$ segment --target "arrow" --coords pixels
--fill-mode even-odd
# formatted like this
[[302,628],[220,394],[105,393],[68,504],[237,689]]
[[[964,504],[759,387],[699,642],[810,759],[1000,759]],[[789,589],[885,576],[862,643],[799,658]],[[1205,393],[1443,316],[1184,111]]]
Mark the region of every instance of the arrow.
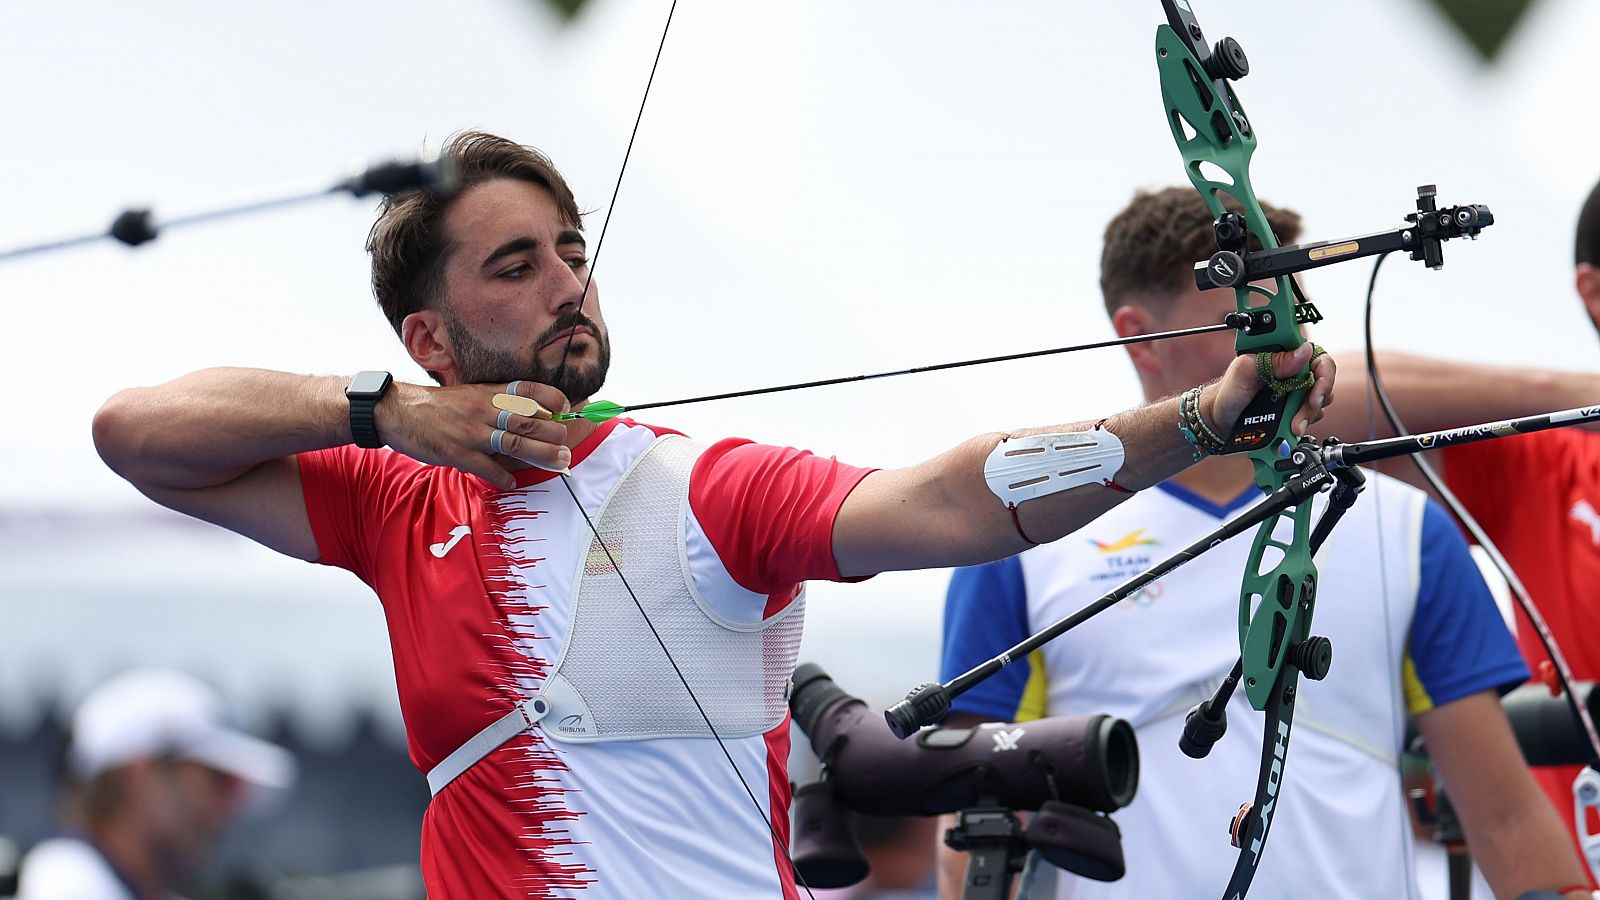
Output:
[[[624,413],[708,401],[738,398],[827,386],[1023,359],[1211,333],[1225,330],[1250,331],[1256,327],[1256,319],[1248,312],[1228,313],[1223,322],[1212,325],[1124,337],[1076,345],[935,364],[876,373],[855,375],[649,403],[627,407],[608,401],[594,401],[576,411],[549,414],[553,421],[568,422],[581,419],[601,423]],[[508,405],[501,405],[501,396],[512,399],[509,394],[495,397],[496,407],[520,412]]]

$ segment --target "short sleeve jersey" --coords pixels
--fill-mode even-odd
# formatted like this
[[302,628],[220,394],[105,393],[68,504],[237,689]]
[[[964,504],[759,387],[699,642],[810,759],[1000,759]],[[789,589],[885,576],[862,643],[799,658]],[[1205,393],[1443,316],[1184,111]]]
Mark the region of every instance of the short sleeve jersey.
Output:
[[[1333,640],[1333,669],[1321,683],[1302,680],[1287,768],[1270,841],[1251,891],[1251,898],[1300,898],[1309,883],[1330,898],[1404,897],[1410,832],[1396,768],[1407,712],[1418,713],[1485,689],[1509,689],[1527,671],[1454,524],[1416,490],[1376,475],[1318,554],[1320,578],[1312,631]],[[1061,874],[1060,897],[1109,898],[1186,896],[1225,885],[1238,853],[1228,845],[1225,824],[1255,790],[1264,719],[1237,690],[1227,710],[1229,730],[1205,760],[1192,760],[1177,750],[1186,711],[1214,690],[1238,656],[1237,606],[1249,535],[1225,542],[955,699],[953,710],[1004,722],[1102,712],[1124,718],[1136,729],[1141,760],[1140,784],[1133,804],[1111,816],[1121,827],[1128,874],[1118,882],[1100,883]],[[1261,495],[1254,488],[1222,507],[1169,482],[1131,498],[1077,533],[1003,561],[955,571],[946,600],[942,677],[949,679],[1084,605],[1242,511]]]
[[[1457,446],[1444,450],[1446,482],[1504,555],[1542,614],[1576,678],[1586,680],[1600,679],[1600,629],[1595,625],[1600,603],[1592,587],[1600,582],[1600,433],[1569,428]],[[1572,783],[1580,766],[1536,767],[1533,774],[1574,836]],[[1533,628],[1520,608],[1517,613],[1518,637],[1525,659],[1534,666],[1548,658]]]
[[[504,491],[455,469],[428,466],[392,451],[340,447],[298,456],[306,505],[323,564],[349,569],[375,590],[384,608],[412,762],[424,772],[538,688],[562,652],[578,555],[589,551],[591,535],[576,502],[592,513],[631,466],[666,431],[619,418],[605,424],[575,449],[567,480],[537,469],[519,471],[516,490]],[[693,737],[564,745],[530,729],[481,760],[433,797],[423,825],[422,868],[429,895],[436,898],[706,896],[795,897],[793,878],[775,842],[788,840],[787,721],[763,735],[724,741],[762,809],[754,807],[714,742]],[[683,559],[698,588],[732,607],[717,610],[735,621],[756,621],[790,604],[805,580],[839,578],[831,547],[832,523],[846,495],[869,471],[799,451],[730,439],[707,447],[691,470]],[[638,690],[683,691],[682,684],[639,685]]]

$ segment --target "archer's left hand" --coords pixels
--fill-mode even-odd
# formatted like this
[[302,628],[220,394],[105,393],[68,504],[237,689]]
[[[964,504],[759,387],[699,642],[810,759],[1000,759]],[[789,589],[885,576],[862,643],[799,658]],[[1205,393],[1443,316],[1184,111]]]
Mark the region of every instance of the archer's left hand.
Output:
[[[1202,392],[1201,412],[1224,435],[1231,432],[1246,406],[1266,385],[1258,371],[1255,356],[1249,353],[1235,358],[1219,381]],[[1322,418],[1324,408],[1331,402],[1336,369],[1333,358],[1325,353],[1311,360],[1313,345],[1307,341],[1293,351],[1272,353],[1272,365],[1275,376],[1285,379],[1297,376],[1309,360],[1314,381],[1307,394],[1305,403],[1298,409],[1290,412],[1293,431],[1297,435],[1304,435],[1309,426]]]

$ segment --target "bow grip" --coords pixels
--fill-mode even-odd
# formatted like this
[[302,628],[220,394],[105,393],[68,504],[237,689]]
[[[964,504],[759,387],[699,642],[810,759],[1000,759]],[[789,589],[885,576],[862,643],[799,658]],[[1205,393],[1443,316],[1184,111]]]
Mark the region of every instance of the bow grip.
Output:
[[1271,446],[1277,441],[1294,439],[1291,423],[1288,434],[1283,434],[1288,407],[1292,401],[1297,409],[1306,394],[1304,390],[1294,391],[1280,397],[1269,387],[1263,387],[1245,408],[1227,436],[1226,453],[1252,452]]

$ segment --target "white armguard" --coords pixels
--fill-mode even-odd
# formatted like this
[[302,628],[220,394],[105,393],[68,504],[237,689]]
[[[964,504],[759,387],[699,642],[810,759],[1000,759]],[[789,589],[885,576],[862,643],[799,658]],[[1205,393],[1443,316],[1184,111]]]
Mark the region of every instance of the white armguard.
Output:
[[1123,445],[1114,433],[1101,428],[1077,432],[1044,434],[1002,440],[986,459],[984,473],[989,488],[1011,508],[1028,500],[1088,484],[1103,484],[1113,481],[1125,461]]

